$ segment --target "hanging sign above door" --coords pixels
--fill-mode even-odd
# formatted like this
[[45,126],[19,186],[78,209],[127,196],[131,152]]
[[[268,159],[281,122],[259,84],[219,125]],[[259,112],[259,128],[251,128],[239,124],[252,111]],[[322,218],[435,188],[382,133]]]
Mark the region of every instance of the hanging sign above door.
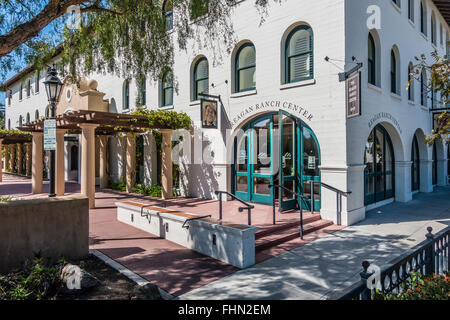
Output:
[[347,105],[347,118],[352,118],[361,115],[361,72],[357,72],[357,73],[350,77],[346,81]]

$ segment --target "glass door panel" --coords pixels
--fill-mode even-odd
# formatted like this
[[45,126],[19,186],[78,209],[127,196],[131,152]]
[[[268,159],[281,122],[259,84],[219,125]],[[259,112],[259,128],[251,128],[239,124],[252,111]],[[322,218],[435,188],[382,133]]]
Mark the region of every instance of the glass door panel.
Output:
[[[320,208],[320,172],[319,168],[320,162],[320,154],[317,141],[314,135],[310,129],[304,126],[301,131],[302,141],[301,145],[302,155],[302,189],[303,195],[311,199],[311,181],[313,181],[313,191],[314,211],[318,211]],[[304,200],[303,205],[307,210],[311,210],[311,202],[305,202]]]
[[249,167],[250,167],[250,158],[249,149],[250,131],[246,130],[244,134],[241,134],[236,137],[235,144],[235,192],[236,196],[243,200],[248,201],[250,200],[250,192],[251,187]]
[[251,159],[252,188],[251,201],[270,204],[272,203],[272,191],[269,185],[273,183],[272,170],[272,129],[273,127],[272,116],[267,116],[257,120],[251,125],[252,129],[251,134],[251,144],[252,148]]
[[[295,118],[285,112],[280,110],[279,113],[279,126],[280,130],[279,134],[280,138],[280,152],[279,159],[280,185],[284,186],[296,193],[297,165],[296,153],[297,147],[296,138],[297,134]],[[296,207],[296,201],[295,197],[285,190],[279,194],[279,207],[280,211],[291,209]]]

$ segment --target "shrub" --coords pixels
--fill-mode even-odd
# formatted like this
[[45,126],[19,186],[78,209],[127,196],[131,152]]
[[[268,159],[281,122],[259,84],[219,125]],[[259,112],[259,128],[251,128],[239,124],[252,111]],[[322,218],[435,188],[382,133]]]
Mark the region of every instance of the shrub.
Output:
[[56,265],[52,266],[45,263],[42,258],[38,257],[30,262],[26,262],[21,270],[14,270],[10,273],[6,275],[0,275],[0,300],[38,300],[45,299],[55,294],[60,287],[59,273],[61,268],[65,263],[65,260],[60,260]]
[[9,196],[4,196],[6,197],[0,196],[0,202],[9,202],[14,200],[13,197]]
[[138,184],[133,188],[133,192],[136,193],[148,196],[155,197],[161,197],[161,186],[157,185],[148,186],[142,183],[143,184]]
[[113,190],[126,191],[126,183],[122,181],[117,181],[119,182],[110,182],[109,187],[109,188]]
[[385,294],[377,290],[374,296],[374,300],[450,300],[450,275],[448,271],[445,271],[444,275],[438,275],[434,274],[431,276],[425,276],[416,272],[411,272],[409,278],[401,284],[401,292],[396,294],[394,293]]

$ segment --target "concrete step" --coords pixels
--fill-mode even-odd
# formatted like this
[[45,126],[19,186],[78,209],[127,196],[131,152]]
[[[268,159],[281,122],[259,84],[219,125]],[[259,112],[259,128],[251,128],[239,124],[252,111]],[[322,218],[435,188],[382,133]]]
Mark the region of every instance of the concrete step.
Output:
[[[265,228],[258,230],[255,235],[255,240],[259,239],[268,235],[284,230],[289,229],[293,227],[297,227],[298,228],[300,224],[300,223],[299,219],[298,221],[275,225]],[[305,225],[321,219],[321,218],[320,214],[311,214],[309,213],[303,216],[303,224],[305,227]]]
[[[299,224],[270,233],[255,240],[255,251],[258,252],[276,246],[280,244],[294,239],[300,237]],[[308,234],[319,230],[327,227],[333,224],[333,222],[328,220],[319,219],[312,222],[304,223],[303,230],[303,236]]]

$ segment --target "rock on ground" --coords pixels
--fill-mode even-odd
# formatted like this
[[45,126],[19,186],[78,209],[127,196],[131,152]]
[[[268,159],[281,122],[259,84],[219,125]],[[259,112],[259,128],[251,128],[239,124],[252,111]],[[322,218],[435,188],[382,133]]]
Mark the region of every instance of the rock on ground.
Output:
[[76,265],[68,264],[62,269],[61,273],[60,278],[63,284],[63,291],[67,293],[76,293],[83,292],[99,285],[99,280],[87,272],[82,269]]
[[135,289],[131,292],[129,296],[130,300],[163,300],[159,291],[158,287],[153,284],[149,283],[143,286],[137,285]]

